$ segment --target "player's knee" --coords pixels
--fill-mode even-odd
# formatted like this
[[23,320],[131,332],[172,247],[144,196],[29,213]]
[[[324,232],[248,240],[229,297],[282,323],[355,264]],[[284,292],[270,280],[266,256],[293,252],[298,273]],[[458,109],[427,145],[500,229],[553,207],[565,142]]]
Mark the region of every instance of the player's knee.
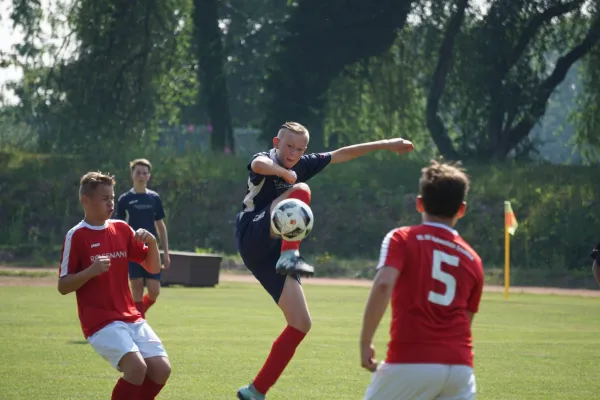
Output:
[[308,184],[301,182],[303,183],[297,183],[293,185],[290,189],[290,192],[295,191],[303,191],[308,193],[308,195],[311,195],[311,190]]
[[148,296],[152,301],[156,301],[160,293],[160,287],[154,287],[150,288],[149,286],[148,291]]
[[159,372],[158,381],[163,384],[168,380],[171,374],[172,370],[171,366],[168,362],[164,364],[163,364]]
[[168,362],[160,365],[160,367],[155,371],[154,376],[154,381],[159,384],[165,384],[169,378],[171,374],[172,370],[170,365]]
[[119,365],[120,368],[124,375],[125,380],[132,383],[136,385],[141,385],[144,381],[147,370],[147,365],[138,353],[129,353],[124,356]]
[[298,330],[304,333],[308,333],[310,330],[312,326],[312,320],[310,316],[311,315],[294,315],[296,316],[292,317],[291,321],[288,321],[288,324]]
[[[158,384],[165,384],[169,378],[171,374],[171,366],[168,358],[164,357],[160,357],[158,358],[153,358],[148,360],[149,364],[147,373],[148,377]],[[152,362],[149,361],[152,360]]]
[[311,330],[312,326],[312,320],[310,316],[308,316],[300,320],[299,328],[296,328],[302,332],[307,333]]
[[311,199],[311,191],[309,186],[305,183],[298,183],[293,185],[289,190],[288,188],[287,194],[284,198],[293,198],[298,199],[308,204],[310,203]]

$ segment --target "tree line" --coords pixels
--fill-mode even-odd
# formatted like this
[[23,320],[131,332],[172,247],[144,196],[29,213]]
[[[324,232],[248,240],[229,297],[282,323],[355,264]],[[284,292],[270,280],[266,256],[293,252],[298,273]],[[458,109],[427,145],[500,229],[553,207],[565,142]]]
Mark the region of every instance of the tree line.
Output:
[[564,108],[564,96],[555,95],[565,80],[573,83],[562,91],[573,91],[571,110],[556,120],[554,130],[559,131],[564,119],[573,124],[576,143],[586,145],[591,159],[600,145],[600,0],[341,0],[147,0],[142,2],[114,0],[58,0],[52,9],[44,9],[41,0],[14,0],[10,18],[25,38],[1,56],[2,66],[17,66],[23,70],[23,78],[9,84],[20,101],[2,106],[0,124],[19,121],[10,127],[21,137],[33,137],[37,150],[48,152],[111,152],[130,145],[152,146],[164,126],[183,124],[211,124],[211,148],[218,152],[234,147],[233,126],[261,128],[266,143],[284,120],[299,120],[311,129],[311,149],[320,150],[363,140],[403,135],[418,143],[434,143],[437,152],[450,159],[503,160],[509,157],[528,156],[537,147],[530,134],[549,111]]

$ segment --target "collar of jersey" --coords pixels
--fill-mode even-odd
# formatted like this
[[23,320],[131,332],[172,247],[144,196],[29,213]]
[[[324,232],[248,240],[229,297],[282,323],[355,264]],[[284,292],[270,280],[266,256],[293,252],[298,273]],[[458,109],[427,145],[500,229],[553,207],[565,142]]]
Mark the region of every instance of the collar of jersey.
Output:
[[453,234],[454,235],[458,235],[458,232],[452,228],[446,225],[440,223],[432,222],[424,222],[423,225],[424,225],[441,228],[447,230]]
[[107,221],[101,226],[92,226],[83,220],[79,223],[84,227],[94,230],[102,230],[107,228],[109,224],[109,221]]
[[269,156],[273,162],[274,162],[278,165],[280,165],[277,159],[276,154],[276,149],[274,148],[269,151]]
[[[129,191],[130,193],[135,194],[145,194],[143,193],[137,193],[134,188],[131,188]],[[146,195],[148,193],[148,189],[146,187],[145,191]]]

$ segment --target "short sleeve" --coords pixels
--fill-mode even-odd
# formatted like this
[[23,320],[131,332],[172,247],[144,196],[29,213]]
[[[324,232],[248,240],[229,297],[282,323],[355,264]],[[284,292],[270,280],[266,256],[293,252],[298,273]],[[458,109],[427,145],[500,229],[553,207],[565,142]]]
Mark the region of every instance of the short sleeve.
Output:
[[156,221],[161,220],[165,217],[165,213],[163,207],[162,202],[159,196],[157,194],[155,197],[155,207],[154,220]]
[[315,153],[302,156],[299,161],[293,169],[296,173],[298,178],[298,182],[305,182],[307,181],[322,171],[325,167],[329,165],[331,161],[331,153]]
[[[483,290],[483,286],[484,280],[483,273],[477,275],[475,284],[471,292],[468,302],[467,307],[468,311],[473,313],[477,313],[479,309],[479,306]],[[483,266],[482,268],[481,262],[478,262],[478,271],[483,271]]]
[[128,225],[124,225],[122,229],[128,236],[128,260],[136,263],[141,264],[145,260],[148,251],[148,247],[145,243],[137,241],[134,236],[135,234],[134,230]]
[[379,261],[377,267],[379,269],[386,266],[394,268],[400,272],[401,272],[404,266],[405,252],[406,245],[404,237],[399,229],[394,229],[387,234],[383,240],[381,247]]
[[126,203],[127,203],[125,194],[119,197],[117,205],[116,215],[116,219],[122,220],[125,221],[126,219]]
[[260,156],[269,157],[269,153],[262,153],[258,153],[253,156],[250,162],[249,164],[248,162],[247,168],[249,172],[249,178],[250,182],[254,185],[257,185],[266,177],[253,171],[251,166],[252,162],[255,159]]
[[592,251],[590,254],[590,257],[595,260],[600,262],[600,244],[598,244]]
[[62,249],[59,272],[59,277],[63,277],[69,274],[74,274],[80,271],[81,267],[80,261],[81,257],[79,253],[80,250],[77,244],[77,239],[75,236],[75,230],[73,230],[68,232],[63,241]]

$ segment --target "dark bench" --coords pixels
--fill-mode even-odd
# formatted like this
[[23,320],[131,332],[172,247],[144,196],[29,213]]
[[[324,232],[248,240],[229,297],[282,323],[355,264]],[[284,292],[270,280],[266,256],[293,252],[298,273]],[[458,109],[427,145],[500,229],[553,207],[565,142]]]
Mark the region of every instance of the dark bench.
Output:
[[[219,275],[222,256],[217,254],[202,254],[190,252],[178,251],[170,251],[170,268],[162,271],[162,285],[167,286],[173,284],[197,287],[215,287],[219,282]],[[161,257],[163,253],[161,250]]]

